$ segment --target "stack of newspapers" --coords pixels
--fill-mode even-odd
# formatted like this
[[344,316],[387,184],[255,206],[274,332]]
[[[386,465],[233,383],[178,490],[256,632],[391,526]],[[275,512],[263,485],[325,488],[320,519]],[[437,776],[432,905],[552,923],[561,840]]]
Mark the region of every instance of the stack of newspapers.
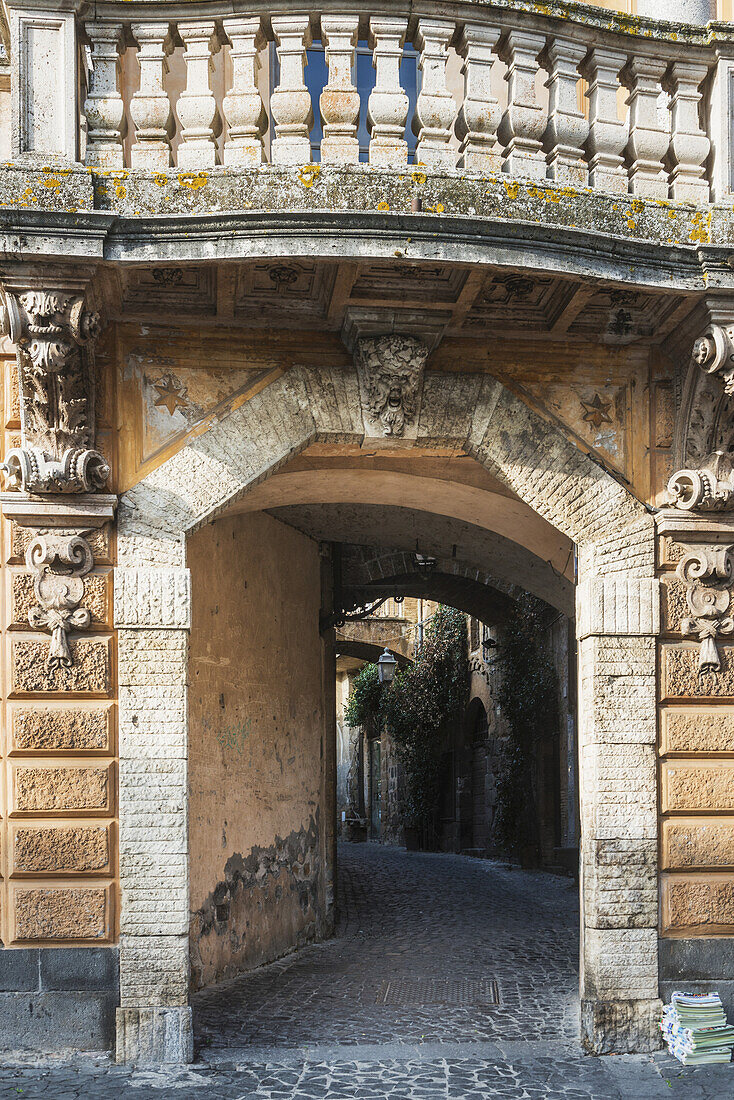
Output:
[[698,994],[674,992],[670,1004],[664,1006],[661,1027],[664,1040],[670,1052],[685,1065],[696,1065],[731,1062],[734,1045],[734,1028],[728,1024],[718,993]]

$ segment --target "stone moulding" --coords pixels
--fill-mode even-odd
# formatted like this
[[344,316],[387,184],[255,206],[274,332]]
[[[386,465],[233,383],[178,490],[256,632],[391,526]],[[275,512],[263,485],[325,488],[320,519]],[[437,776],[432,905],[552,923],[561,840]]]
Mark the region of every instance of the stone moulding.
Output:
[[34,493],[81,493],[103,488],[111,467],[95,447],[94,382],[92,346],[100,330],[100,316],[85,306],[84,280],[70,268],[45,277],[31,274],[21,264],[18,270],[4,273],[0,304],[0,331],[16,345],[21,416],[22,446],[10,450],[1,468],[11,488]]

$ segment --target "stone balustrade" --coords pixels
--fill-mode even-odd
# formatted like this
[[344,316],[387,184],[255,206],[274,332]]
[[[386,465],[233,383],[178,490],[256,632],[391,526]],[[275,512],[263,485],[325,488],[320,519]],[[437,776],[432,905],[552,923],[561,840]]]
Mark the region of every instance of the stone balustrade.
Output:
[[[12,8],[15,154],[56,152],[100,169],[196,170],[236,166],[368,163],[371,167],[401,169],[411,162],[433,168],[508,175],[649,198],[705,203],[732,191],[729,127],[734,68],[734,29],[727,23],[696,27],[633,19],[590,7],[555,3],[546,16],[529,2],[390,3],[384,11],[350,0],[341,8],[311,15],[296,7],[266,14],[211,3],[186,5],[186,21],[173,19],[182,10],[159,3],[100,3],[86,22],[70,14]],[[62,35],[55,51],[60,65],[80,64],[83,80],[57,79],[70,95],[78,83],[87,88],[79,113],[87,119],[79,134],[46,133],[32,104],[50,98],[38,52],[24,49],[24,36],[45,20]],[[355,53],[370,51],[375,74],[369,94],[355,84]],[[316,92],[305,76],[313,49],[323,50],[325,81]],[[418,79],[412,98],[404,84],[406,48],[417,61]],[[75,34],[77,57],[69,59],[69,29]],[[359,145],[360,116],[370,139]],[[51,129],[59,112],[47,112]],[[314,115],[322,121],[314,140]]]

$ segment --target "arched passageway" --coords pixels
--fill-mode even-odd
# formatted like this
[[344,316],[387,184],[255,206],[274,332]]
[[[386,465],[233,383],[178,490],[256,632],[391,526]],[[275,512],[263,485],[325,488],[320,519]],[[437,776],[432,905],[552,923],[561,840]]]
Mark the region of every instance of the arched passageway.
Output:
[[[657,830],[654,808],[640,838],[627,833],[618,814],[624,779],[614,773],[615,744],[638,754],[643,781],[655,789],[654,761],[642,747],[632,749],[626,715],[598,717],[609,676],[643,689],[635,706],[644,726],[654,718],[654,665],[649,656],[655,618],[638,611],[654,568],[652,520],[626,490],[494,380],[456,373],[438,389],[427,374],[416,439],[391,444],[391,458],[399,464],[387,503],[376,501],[358,387],[349,371],[295,369],[197,436],[125,495],[118,536],[117,605],[121,668],[134,649],[136,669],[121,679],[121,754],[123,770],[135,731],[129,723],[142,697],[166,699],[167,742],[160,757],[188,759],[188,777],[182,787],[169,765],[171,804],[186,802],[189,826],[179,841],[183,878],[172,880],[170,924],[146,920],[145,876],[122,873],[130,913],[138,909],[141,919],[125,928],[120,962],[131,1019],[151,1003],[167,1027],[188,1028],[190,974],[198,987],[225,978],[334,930],[336,876],[334,793],[334,636],[323,624],[336,609],[332,544],[361,548],[339,586],[378,590],[386,550],[394,568],[401,554],[435,552],[452,581],[466,592],[494,587],[496,608],[520,589],[534,591],[553,606],[571,611],[576,547],[580,582],[581,750],[586,760],[582,793],[583,875],[581,982],[582,1036],[596,1050],[654,1044],[652,1020],[657,1009],[657,888],[630,891],[596,854],[612,829],[626,858],[651,859],[650,834]],[[134,829],[137,787],[122,783],[120,828],[123,847],[141,865],[156,842],[155,829],[143,839]],[[615,605],[599,571],[618,577],[629,597]],[[630,672],[615,663],[620,645],[629,654]],[[623,942],[626,957],[639,959],[633,968],[616,964]],[[436,477],[436,451],[444,453],[444,477]],[[614,919],[610,920],[608,886],[614,881]],[[309,485],[312,460],[322,486]],[[382,574],[391,587],[406,574]],[[350,468],[340,488],[339,462]],[[142,581],[156,597],[141,599]],[[142,958],[149,978],[138,983]],[[221,884],[237,880],[235,896]],[[291,482],[290,463],[302,465]],[[154,753],[144,766],[159,768]]]

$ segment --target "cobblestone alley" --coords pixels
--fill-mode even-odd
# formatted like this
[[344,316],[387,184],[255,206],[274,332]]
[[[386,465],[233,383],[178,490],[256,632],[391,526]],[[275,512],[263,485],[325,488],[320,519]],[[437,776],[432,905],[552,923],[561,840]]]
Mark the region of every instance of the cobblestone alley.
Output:
[[[577,897],[572,880],[454,855],[417,853],[369,844],[340,847],[340,926],[333,941],[308,947],[268,967],[196,996],[197,1063],[181,1070],[130,1070],[96,1056],[7,1064],[0,1070],[0,1096],[53,1100],[141,1097],[197,1097],[215,1100],[292,1100],[309,1097],[315,1100],[428,1100],[434,1098],[528,1100],[617,1100],[680,1096],[692,1100],[734,1096],[734,1066],[685,1070],[666,1055],[593,1058],[582,1055],[577,1042]],[[500,1004],[490,1005],[495,980]]]

